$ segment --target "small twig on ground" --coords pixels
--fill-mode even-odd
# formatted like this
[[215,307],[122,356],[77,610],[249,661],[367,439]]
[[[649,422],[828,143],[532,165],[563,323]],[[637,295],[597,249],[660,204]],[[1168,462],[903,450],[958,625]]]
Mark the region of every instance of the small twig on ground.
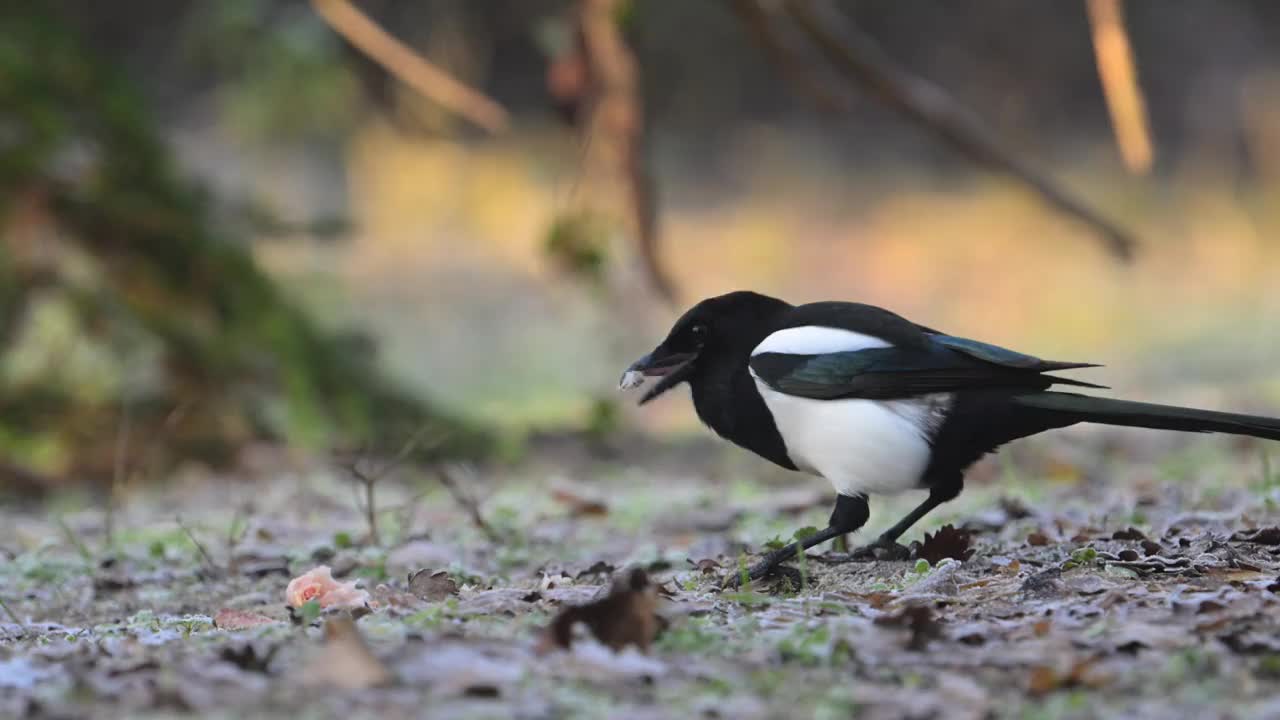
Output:
[[8,605],[4,600],[3,597],[0,597],[0,606],[12,621],[25,631],[25,624],[20,620],[16,614]]
[[229,526],[226,541],[227,571],[231,573],[237,572],[237,566],[235,550],[246,535],[249,527],[248,522],[249,508],[248,504],[237,505]]
[[109,548],[114,545],[116,507],[122,495],[128,469],[128,450],[130,438],[132,416],[128,393],[122,394],[120,416],[113,453],[113,470],[111,484],[108,494],[104,520],[105,542]]
[[131,454],[130,449],[133,432],[133,416],[127,395],[122,401],[120,422],[117,432],[113,461],[113,472],[104,521],[107,547],[113,546],[118,506],[128,491],[134,478],[139,475],[149,475],[154,468],[158,451],[172,435],[173,431],[186,415],[191,405],[189,401],[181,401],[166,415],[157,432],[153,433],[145,444]]
[[359,469],[358,460],[350,463],[345,469],[363,487],[365,495],[362,501],[358,493],[355,497],[356,506],[365,516],[368,529],[368,542],[372,545],[377,546],[381,545],[377,519],[376,496],[376,485],[380,476],[368,474]]
[[210,568],[214,570],[219,570],[221,569],[214,559],[204,546],[196,537],[190,528],[185,524],[180,516],[175,516],[175,521],[184,532],[196,548]]
[[427,424],[419,428],[401,448],[393,458],[380,468],[373,472],[364,472],[359,465],[361,458],[358,457],[342,465],[364,489],[364,496],[363,500],[357,495],[355,500],[357,507],[366,517],[369,533],[369,543],[376,546],[382,545],[378,525],[378,514],[376,502],[376,484],[401,465],[421,444],[424,436],[431,426]]
[[70,543],[78,552],[85,561],[91,563],[94,558],[93,554],[85,544],[67,524],[65,520],[62,516],[57,516],[57,523]]
[[492,542],[502,542],[502,537],[485,520],[480,510],[478,501],[466,493],[455,475],[458,471],[458,467],[450,466],[439,466],[437,470],[437,474],[442,484],[461,508],[467,512],[471,519],[474,526],[479,530]]

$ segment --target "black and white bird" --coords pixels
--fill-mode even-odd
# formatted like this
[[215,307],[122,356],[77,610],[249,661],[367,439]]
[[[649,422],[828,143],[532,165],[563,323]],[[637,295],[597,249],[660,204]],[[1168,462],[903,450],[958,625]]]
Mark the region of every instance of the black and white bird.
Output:
[[1048,361],[982,342],[944,334],[877,307],[849,302],[820,302],[796,306],[762,294],[740,291],[704,300],[682,315],[659,346],[627,368],[619,387],[630,389],[657,375],[661,379],[640,398],[641,405],[687,381],[698,417],[720,436],[783,467],[820,475],[832,483],[838,496],[827,528],[768,555],[749,572],[757,580],[803,549],[859,529],[869,519],[868,495],[928,490],[927,499],[858,555],[902,552],[896,540],[921,517],[962,492],[964,471],[982,456],[1015,439],[1082,422],[1193,432],[1219,432],[1280,440],[1280,419],[1127,401],[1049,390],[1052,385],[1103,387],[1045,373],[1098,366],[1088,363]]

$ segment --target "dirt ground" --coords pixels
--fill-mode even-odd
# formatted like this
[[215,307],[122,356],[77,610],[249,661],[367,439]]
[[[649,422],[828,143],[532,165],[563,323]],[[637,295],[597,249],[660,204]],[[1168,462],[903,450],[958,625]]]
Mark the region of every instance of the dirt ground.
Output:
[[[0,717],[209,717],[732,718],[1280,718],[1280,471],[1265,460],[1266,446],[1224,438],[1147,434],[1065,434],[1028,442],[974,470],[965,494],[904,538],[916,542],[948,522],[969,537],[916,544],[916,559],[851,563],[835,549],[817,548],[800,564],[802,587],[770,581],[732,592],[718,586],[751,553],[826,519],[832,498],[823,481],[775,471],[711,442],[658,445],[638,441],[601,454],[567,443],[547,444],[511,468],[450,468],[444,478],[434,471],[399,469],[377,485],[377,544],[347,473],[265,452],[245,475],[229,478],[184,471],[162,487],[130,491],[110,518],[90,496],[68,496],[0,511]],[[284,597],[289,579],[320,564],[371,592],[370,611],[348,626],[349,611],[288,610]],[[571,626],[566,650],[547,631],[564,609],[597,601],[639,568],[649,583],[622,601],[583,611],[604,641],[582,624]],[[919,497],[873,500],[873,522],[855,541],[889,525]],[[650,640],[648,649],[608,647],[622,639]]]

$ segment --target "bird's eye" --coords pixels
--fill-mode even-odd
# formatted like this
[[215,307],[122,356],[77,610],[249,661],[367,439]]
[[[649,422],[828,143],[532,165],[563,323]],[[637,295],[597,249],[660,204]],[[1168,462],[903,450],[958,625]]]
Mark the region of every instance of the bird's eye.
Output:
[[694,336],[699,338],[704,337],[707,331],[707,327],[704,325],[695,325],[691,328],[691,332]]

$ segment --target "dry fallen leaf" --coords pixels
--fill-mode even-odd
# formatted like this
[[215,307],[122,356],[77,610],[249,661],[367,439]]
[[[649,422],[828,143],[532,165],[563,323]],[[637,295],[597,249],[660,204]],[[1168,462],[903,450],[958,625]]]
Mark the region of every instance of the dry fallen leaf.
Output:
[[305,680],[308,684],[354,690],[389,685],[393,678],[390,671],[370,650],[356,627],[354,621],[347,617],[338,617],[326,620],[324,627],[325,643],[321,650],[306,667]]
[[950,558],[963,562],[969,559],[975,551],[971,548],[972,533],[956,528],[948,523],[932,534],[926,533],[923,541],[916,549],[916,559],[926,559],[931,564],[935,565],[943,559]]
[[1045,534],[1038,532],[1033,532],[1028,535],[1026,540],[1029,546],[1045,546],[1049,545],[1051,541]]
[[1106,678],[1091,672],[1094,660],[1082,660],[1074,663],[1066,673],[1061,673],[1053,668],[1045,666],[1040,666],[1033,669],[1029,680],[1028,691],[1034,695],[1044,695],[1060,689],[1066,689],[1082,687],[1096,688],[1106,684]]
[[608,514],[608,506],[603,500],[591,497],[575,489],[564,487],[557,487],[552,490],[552,498],[567,507],[571,515],[575,517],[588,516],[600,516]]
[[1280,545],[1280,527],[1273,526],[1250,531],[1241,531],[1232,536],[1233,541],[1267,545]]
[[1130,526],[1128,529],[1115,531],[1112,535],[1112,539],[1117,540],[1144,541],[1148,538],[1139,530]]
[[874,621],[875,625],[906,628],[910,633],[906,646],[909,650],[919,651],[925,649],[930,640],[941,637],[941,626],[936,620],[932,611],[925,605],[908,606],[896,614],[877,617]]
[[282,646],[278,644],[270,646],[265,652],[252,644],[247,644],[242,646],[228,646],[223,648],[219,655],[220,659],[246,671],[269,674],[271,661]]
[[220,629],[229,630],[242,630],[278,622],[280,621],[259,613],[248,611],[224,608],[218,611],[213,619],[214,626]]
[[709,558],[705,558],[695,562],[691,559],[687,559],[687,562],[700,572],[705,575],[715,574],[717,570],[723,569],[721,565],[717,560]]
[[636,568],[626,573],[615,582],[607,596],[585,605],[567,607],[559,613],[548,628],[540,644],[540,653],[553,647],[568,648],[572,645],[572,629],[580,622],[603,644],[617,651],[628,645],[633,645],[646,652],[664,623],[656,613],[658,600],[656,590],[643,570]]
[[430,569],[423,569],[409,575],[408,582],[410,592],[419,599],[431,602],[437,602],[458,594],[459,590],[457,583],[446,571],[434,571]]

